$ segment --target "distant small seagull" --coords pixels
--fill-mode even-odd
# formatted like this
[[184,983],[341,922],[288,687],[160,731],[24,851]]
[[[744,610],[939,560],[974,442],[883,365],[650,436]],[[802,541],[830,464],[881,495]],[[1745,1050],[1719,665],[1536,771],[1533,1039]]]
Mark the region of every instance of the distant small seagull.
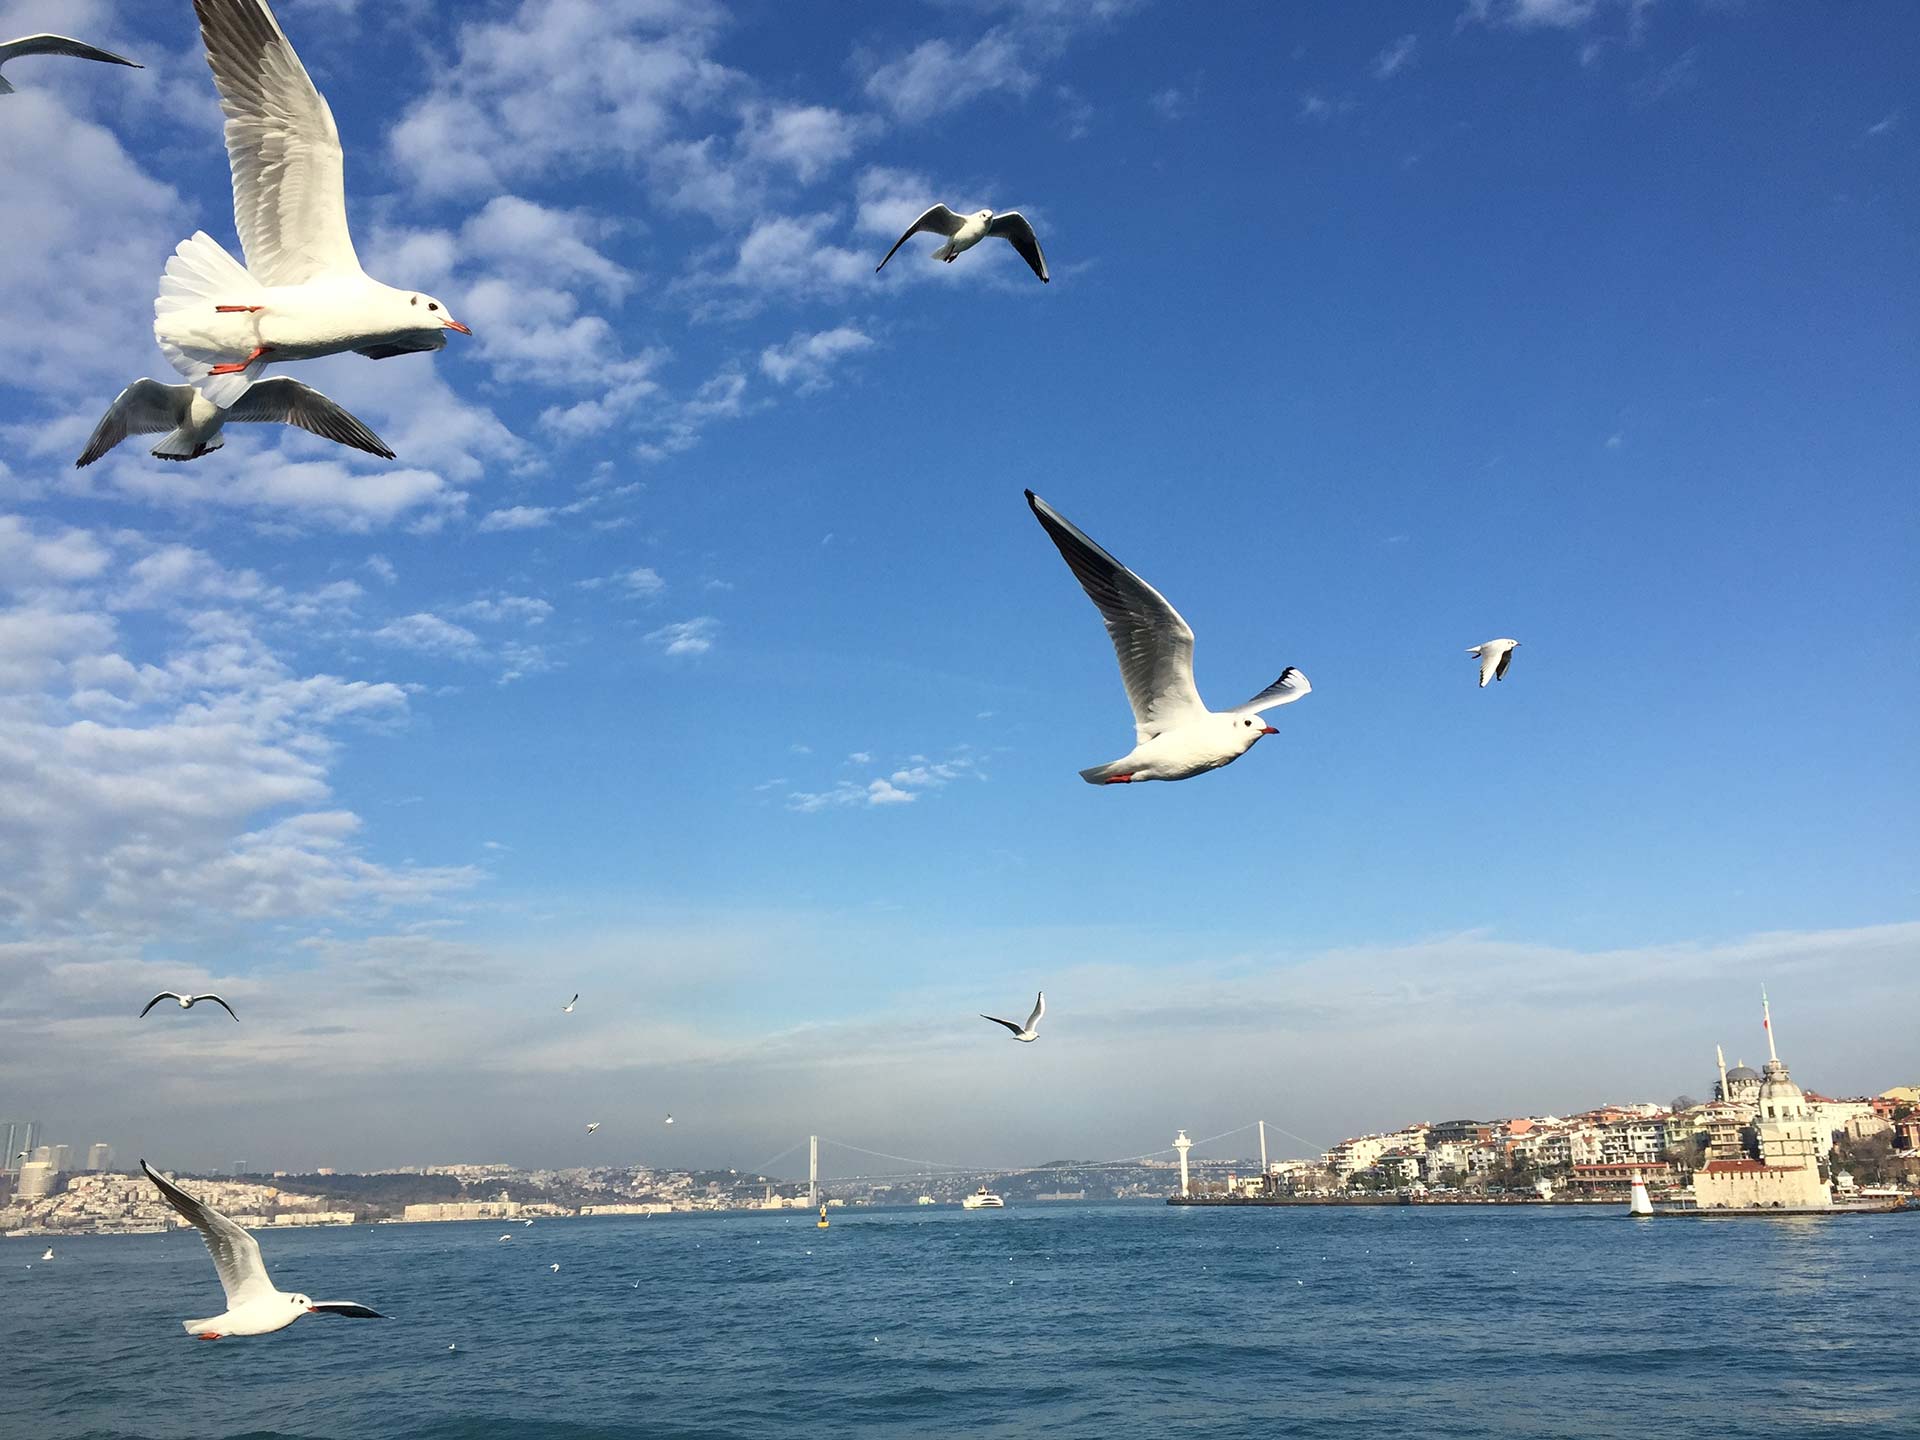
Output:
[[257,382],[228,409],[222,410],[188,384],[169,385],[144,377],[125,388],[102,417],[75,465],[77,469],[94,463],[130,435],[166,434],[150,453],[156,458],[182,462],[197,459],[225,446],[219,432],[227,422],[271,422],[291,424],[318,436],[390,460],[395,454],[362,422],[317,390],[290,378],[278,377]]
[[330,1313],[356,1318],[383,1318],[377,1311],[351,1301],[314,1302],[303,1294],[280,1292],[271,1284],[256,1239],[232,1220],[192,1196],[150,1168],[142,1158],[140,1166],[171,1206],[199,1230],[213,1259],[229,1306],[225,1313],[207,1319],[182,1322],[187,1331],[209,1341],[230,1336],[260,1335],[283,1329],[307,1313]]
[[237,1017],[227,1002],[216,994],[184,995],[177,992],[162,992],[149,1000],[137,1018],[142,1018],[153,1008],[163,1000],[171,999],[177,1001],[180,1009],[185,1010],[202,1001],[210,1001],[219,1005],[237,1021]]
[[563,1013],[572,1013],[580,997],[577,993],[563,1007]]
[[1083,780],[1096,785],[1189,778],[1233,763],[1264,736],[1278,732],[1257,718],[1263,711],[1303,698],[1312,689],[1304,674],[1289,665],[1267,689],[1228,712],[1208,711],[1196,691],[1192,667],[1194,634],[1182,617],[1157,591],[1029,490],[1024,493],[1032,510],[1103,617],[1117,655],[1136,724],[1136,747],[1120,760],[1080,771]]
[[590,1122],[586,1127],[586,1133],[591,1134],[597,1131],[600,1127],[602,1122]]
[[1513,650],[1522,642],[1509,638],[1499,638],[1468,649],[1466,653],[1481,658],[1479,688],[1485,688],[1490,680],[1502,680],[1510,664]]
[[1037,1027],[1045,1012],[1044,991],[1037,995],[1036,1004],[1023,1027],[1014,1022],[983,1014],[981,1018],[985,1018],[1008,1029],[1017,1041],[1024,1043],[1031,1043],[1037,1039]]
[[[139,64],[113,53],[71,38],[49,33],[43,33],[0,42],[0,67],[14,59],[38,55],[58,55],[109,63],[134,68],[145,68]],[[13,93],[15,87],[0,75],[0,95]]]
[[54,1250],[50,1245],[45,1251],[41,1257],[41,1261],[50,1261],[54,1259]]
[[960,254],[989,237],[1003,238],[1009,241],[1043,283],[1050,283],[1050,276],[1037,238],[1029,222],[1017,211],[999,214],[984,208],[968,215],[959,214],[937,202],[915,220],[876,268],[876,274],[908,239],[920,232],[937,233],[947,237],[946,243],[933,250],[931,258],[950,263]]
[[509,1242],[512,1238],[511,1234],[503,1234],[497,1238],[497,1243],[502,1243]]
[[450,1353],[457,1349],[457,1345],[451,1342],[447,1348]]
[[523,1220],[523,1225],[526,1227],[530,1227],[535,1223],[531,1218]]
[[672,1125],[674,1122],[674,1118],[671,1114],[667,1114],[663,1122],[667,1125]]
[[550,1271],[556,1273],[561,1269],[559,1263],[555,1262],[550,1265]]

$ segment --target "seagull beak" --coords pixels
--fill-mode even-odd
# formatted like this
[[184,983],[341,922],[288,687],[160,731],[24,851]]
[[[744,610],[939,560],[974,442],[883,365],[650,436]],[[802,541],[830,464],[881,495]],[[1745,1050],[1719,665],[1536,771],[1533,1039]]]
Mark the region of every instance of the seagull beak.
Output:
[[443,321],[444,328],[451,329],[463,334],[471,336],[472,332],[466,325],[456,320],[449,318]]
[[1278,732],[1273,726],[1266,726],[1258,733],[1265,735],[1277,734]]
[[319,1313],[318,1306],[309,1305],[306,1309],[308,1313]]

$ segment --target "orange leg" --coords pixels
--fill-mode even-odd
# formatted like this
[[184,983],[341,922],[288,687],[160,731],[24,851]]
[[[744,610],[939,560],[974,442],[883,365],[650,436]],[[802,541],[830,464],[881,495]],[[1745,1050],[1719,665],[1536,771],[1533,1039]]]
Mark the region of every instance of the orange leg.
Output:
[[219,1332],[203,1332],[196,1337],[204,1341],[214,1341],[223,1338]]
[[1115,784],[1133,783],[1134,777],[1130,774],[1109,777],[1104,783],[1108,785]]
[[258,313],[266,307],[257,305],[219,305],[215,307],[216,313]]
[[255,348],[253,352],[243,361],[235,363],[224,363],[210,367],[209,376],[242,373],[253,363],[269,355],[271,347],[262,345]]

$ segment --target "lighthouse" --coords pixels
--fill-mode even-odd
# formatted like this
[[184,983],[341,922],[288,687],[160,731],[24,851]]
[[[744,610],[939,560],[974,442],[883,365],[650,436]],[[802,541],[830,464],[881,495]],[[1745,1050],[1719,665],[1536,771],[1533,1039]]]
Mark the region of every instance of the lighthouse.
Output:
[[1186,1135],[1184,1129],[1180,1129],[1173,1143],[1173,1147],[1178,1152],[1180,1165],[1180,1194],[1184,1198],[1190,1195],[1188,1155],[1193,1143]]
[[1635,1170],[1632,1176],[1630,1206],[1630,1215],[1636,1217],[1650,1217],[1654,1214],[1647,1186],[1643,1177],[1639,1171]]

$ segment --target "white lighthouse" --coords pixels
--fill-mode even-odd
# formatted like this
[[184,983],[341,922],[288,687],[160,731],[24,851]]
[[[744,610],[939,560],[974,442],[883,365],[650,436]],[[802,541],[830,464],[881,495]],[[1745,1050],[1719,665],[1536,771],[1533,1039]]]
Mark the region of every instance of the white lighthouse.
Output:
[[1180,1166],[1180,1193],[1183,1198],[1190,1196],[1188,1155],[1193,1143],[1186,1135],[1183,1128],[1177,1134],[1172,1146],[1178,1151]]

